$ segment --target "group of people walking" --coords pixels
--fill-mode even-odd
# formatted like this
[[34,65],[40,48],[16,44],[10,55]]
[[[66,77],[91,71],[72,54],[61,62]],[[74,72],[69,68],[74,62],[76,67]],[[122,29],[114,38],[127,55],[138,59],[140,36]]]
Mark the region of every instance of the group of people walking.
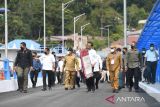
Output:
[[[14,68],[17,74],[18,86],[18,91],[22,92],[27,93],[28,83],[28,74],[30,71],[30,78],[34,89],[36,87],[37,79],[39,72],[42,71],[43,82],[43,86],[42,91],[46,91],[47,89],[51,90],[55,83],[55,76],[57,76],[58,84],[63,84],[65,90],[71,90],[75,89],[75,86],[80,87],[80,81],[86,84],[87,88],[87,92],[93,92],[97,89],[99,89],[99,82],[103,82],[106,81],[111,84],[112,89],[113,93],[118,93],[121,88],[127,87],[130,93],[134,87],[135,91],[139,93],[139,81],[142,81],[142,70],[143,72],[144,79],[148,84],[150,83],[155,84],[155,79],[157,62],[159,58],[159,52],[155,49],[154,44],[151,44],[149,50],[140,52],[137,51],[134,41],[131,45],[131,49],[129,51],[126,47],[122,49],[115,46],[111,46],[110,52],[102,62],[102,59],[93,48],[93,42],[88,42],[85,49],[80,51],[76,53],[72,48],[69,48],[68,53],[65,57],[56,58],[55,54],[51,53],[49,48],[45,48],[43,55],[39,57],[36,52],[32,52],[26,48],[26,43],[22,42],[21,45],[21,49],[18,51],[16,59],[15,58]],[[48,76],[48,87],[46,82]]]

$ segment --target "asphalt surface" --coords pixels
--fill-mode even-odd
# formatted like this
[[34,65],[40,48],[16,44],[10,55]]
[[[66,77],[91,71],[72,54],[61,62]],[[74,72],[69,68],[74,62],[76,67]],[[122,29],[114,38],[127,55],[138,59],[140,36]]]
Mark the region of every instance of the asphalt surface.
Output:
[[[0,93],[0,107],[160,107],[160,103],[155,100],[147,94],[142,90],[138,93],[132,92],[128,92],[128,89],[126,88],[121,90],[119,93],[113,94],[111,89],[110,84],[106,83],[100,83],[99,89],[97,90],[93,93],[89,92],[88,94],[86,91],[86,86],[83,84],[81,84],[81,88],[76,88],[75,90],[71,90],[65,91],[63,86],[61,85],[56,85],[50,92],[49,90],[45,91],[46,92],[41,91],[41,87],[40,87],[33,89],[29,89],[28,93],[27,94],[18,92],[18,91],[4,93]],[[113,99],[112,103],[108,101],[106,101],[106,98],[110,97],[111,95]],[[137,100],[134,100],[136,99],[137,97]]]

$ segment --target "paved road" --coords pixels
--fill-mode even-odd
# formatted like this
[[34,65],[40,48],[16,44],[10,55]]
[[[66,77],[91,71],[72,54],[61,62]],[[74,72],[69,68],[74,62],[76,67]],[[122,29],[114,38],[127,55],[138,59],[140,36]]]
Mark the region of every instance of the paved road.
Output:
[[[0,107],[160,107],[160,103],[159,103],[151,97],[147,95],[144,91],[142,91],[139,93],[131,92],[129,93],[127,89],[125,89],[121,90],[118,94],[113,94],[110,87],[110,84],[104,83],[102,84],[100,84],[99,90],[96,90],[95,93],[88,93],[87,94],[85,85],[81,84],[81,88],[79,89],[65,91],[63,87],[64,86],[59,85],[55,86],[51,91],[47,91],[43,92],[41,91],[41,87],[34,89],[29,89],[29,93],[26,94],[18,92],[1,93],[0,96]],[[114,95],[115,95],[114,100],[115,104],[113,104],[105,100],[107,98]],[[131,99],[132,98],[140,98],[138,101],[136,100]],[[122,98],[126,98],[130,99],[130,100],[123,99],[123,101]],[[127,101],[125,102],[124,100],[125,100]]]

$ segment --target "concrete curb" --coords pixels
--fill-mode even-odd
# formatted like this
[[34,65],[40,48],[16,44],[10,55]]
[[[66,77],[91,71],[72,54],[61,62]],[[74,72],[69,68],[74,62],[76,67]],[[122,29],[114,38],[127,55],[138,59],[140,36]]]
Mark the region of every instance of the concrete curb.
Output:
[[155,98],[159,103],[160,101],[160,84],[158,83],[157,83],[153,85],[151,84],[149,85],[145,83],[141,82],[140,81],[139,85],[144,91],[152,97]]

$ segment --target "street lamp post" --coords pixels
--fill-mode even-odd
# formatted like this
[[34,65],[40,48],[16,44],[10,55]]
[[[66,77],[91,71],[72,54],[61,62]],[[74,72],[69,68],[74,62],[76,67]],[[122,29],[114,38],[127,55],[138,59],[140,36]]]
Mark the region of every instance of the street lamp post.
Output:
[[76,47],[75,48],[76,44],[75,46],[76,40],[76,34],[75,36],[76,32],[75,34],[76,30],[76,26],[75,23],[78,21],[81,16],[85,15],[85,13],[82,14],[78,16],[74,17],[74,50]]
[[83,31],[87,25],[91,24],[89,23],[86,24],[82,26],[81,27],[81,50],[82,48],[82,41]]
[[[64,10],[68,7],[70,3],[74,1],[75,0],[72,0],[66,3],[62,3],[62,44],[64,47]],[[62,49],[62,51],[63,51],[63,50]]]
[[44,15],[44,51],[46,47],[46,18],[45,13],[46,15],[45,7],[46,5],[45,2],[46,4],[45,0],[43,0],[44,13],[43,11]]
[[5,0],[5,57],[8,58],[8,20],[7,13],[8,15],[7,11],[8,13],[7,6],[7,0]]
[[127,44],[127,11],[126,13],[127,7],[126,9],[127,5],[126,0],[124,0],[124,45],[126,48]]

